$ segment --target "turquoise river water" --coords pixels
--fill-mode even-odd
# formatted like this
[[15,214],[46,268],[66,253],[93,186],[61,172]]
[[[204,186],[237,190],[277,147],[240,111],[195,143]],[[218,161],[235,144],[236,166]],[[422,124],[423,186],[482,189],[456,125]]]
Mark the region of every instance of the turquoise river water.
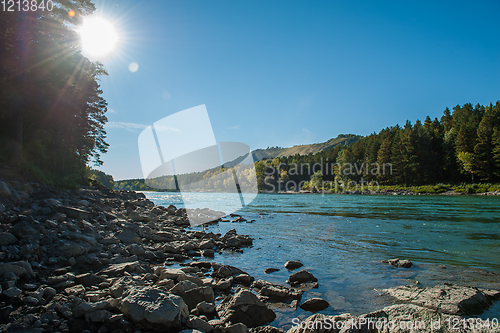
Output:
[[[240,234],[246,234],[254,238],[254,245],[240,253],[224,253],[216,256],[215,261],[241,268],[256,278],[284,284],[290,273],[282,265],[289,260],[300,260],[308,270],[318,278],[320,287],[304,294],[303,301],[312,297],[322,297],[332,305],[321,313],[334,314],[349,312],[355,315],[377,310],[391,303],[380,294],[380,289],[419,282],[422,287],[446,282],[500,289],[500,196],[398,196],[364,195],[278,194],[259,194],[252,203],[237,212],[254,223],[236,223],[224,222],[208,227],[209,231],[223,233],[234,228]],[[196,203],[200,208],[209,207],[216,201],[224,212],[232,212],[235,208],[223,203],[230,202],[223,193],[217,195],[198,193],[184,194],[161,192],[145,192],[146,196],[158,205],[184,207],[184,201],[191,204]],[[296,317],[303,319],[311,314],[300,309],[294,310],[284,307],[275,310],[278,316],[273,325],[286,328],[291,326],[291,320]],[[380,261],[397,257],[411,260],[415,265],[409,269],[395,268]],[[492,308],[483,314],[482,318],[500,318],[500,302],[496,302]],[[277,273],[265,274],[263,270],[269,267],[281,268]]]

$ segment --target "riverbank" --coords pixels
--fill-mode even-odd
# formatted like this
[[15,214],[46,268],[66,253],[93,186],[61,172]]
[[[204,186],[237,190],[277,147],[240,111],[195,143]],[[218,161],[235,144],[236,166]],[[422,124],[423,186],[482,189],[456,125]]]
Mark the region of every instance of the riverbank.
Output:
[[[0,207],[2,231],[0,235],[0,273],[2,292],[0,299],[0,330],[8,332],[28,330],[32,332],[121,332],[151,331],[220,332],[280,332],[281,329],[265,326],[275,318],[273,308],[280,307],[295,311],[300,305],[314,312],[326,304],[307,293],[323,282],[307,271],[302,271],[299,263],[286,267],[289,273],[288,284],[279,284],[253,279],[254,272],[245,272],[233,266],[219,264],[212,259],[214,255],[224,254],[237,256],[258,241],[230,230],[223,235],[196,228],[190,228],[185,209],[156,206],[140,193],[94,188],[64,191],[34,183],[25,183],[13,179],[5,180],[0,185]],[[429,290],[429,296],[418,304],[409,302],[362,316],[347,315],[322,317],[318,315],[300,321],[288,332],[304,332],[302,323],[334,321],[344,323],[343,332],[354,332],[352,325],[369,318],[399,322],[420,316],[443,320],[459,320],[460,316],[486,309],[499,294],[488,290],[444,286]],[[405,288],[395,291],[380,291],[384,295],[402,299],[407,292]],[[453,293],[463,295],[444,301],[433,296],[446,292]],[[459,305],[465,302],[472,305],[462,310]],[[455,310],[442,312],[440,308],[451,308],[454,303]],[[435,310],[431,309],[425,304],[433,304]],[[413,289],[408,292],[422,292]]]

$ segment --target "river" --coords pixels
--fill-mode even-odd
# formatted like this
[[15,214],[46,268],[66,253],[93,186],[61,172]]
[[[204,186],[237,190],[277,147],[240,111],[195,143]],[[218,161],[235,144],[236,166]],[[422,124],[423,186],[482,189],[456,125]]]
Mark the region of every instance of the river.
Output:
[[[208,227],[210,231],[223,233],[234,228],[240,234],[246,234],[254,238],[254,246],[240,253],[216,255],[215,261],[239,267],[258,279],[284,284],[290,273],[282,265],[289,260],[300,260],[308,270],[318,278],[320,287],[304,294],[303,300],[318,296],[326,299],[332,305],[321,313],[334,314],[349,312],[356,315],[377,310],[391,302],[378,294],[380,289],[419,282],[422,287],[445,282],[491,288],[500,288],[499,275],[487,272],[500,272],[500,196],[427,196],[339,195],[305,194],[259,194],[253,202],[237,212],[254,223],[236,223],[224,222]],[[167,206],[172,204],[179,208],[198,203],[200,208],[210,207],[215,201],[221,211],[230,212],[234,210],[225,194],[183,193],[145,192],[146,196],[156,204]],[[276,309],[278,316],[273,325],[285,328],[290,327],[292,317],[305,318],[310,314],[302,310]],[[411,260],[415,265],[410,269],[397,268],[381,263],[383,259],[398,258]],[[500,318],[500,301],[480,318]],[[262,271],[268,267],[281,268],[278,272],[266,274]]]

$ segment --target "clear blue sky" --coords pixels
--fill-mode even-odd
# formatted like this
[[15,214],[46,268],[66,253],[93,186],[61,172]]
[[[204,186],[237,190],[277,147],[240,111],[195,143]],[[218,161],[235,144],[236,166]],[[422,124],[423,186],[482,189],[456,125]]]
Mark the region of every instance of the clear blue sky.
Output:
[[[181,0],[113,1],[95,1],[98,13],[114,21],[122,37],[117,54],[103,62],[110,75],[102,79],[102,88],[109,107],[107,131],[110,148],[100,169],[113,175],[115,179],[142,178],[137,142],[138,135],[144,127],[168,115],[202,104],[206,104],[217,141],[235,141],[247,143],[251,149],[322,142],[343,133],[366,135],[408,120],[424,120],[426,115],[439,118],[445,108],[465,103],[489,104],[500,99],[500,29],[498,25],[499,1],[344,1],[292,0],[252,1]],[[136,72],[129,71],[128,66],[134,61],[140,66]]]

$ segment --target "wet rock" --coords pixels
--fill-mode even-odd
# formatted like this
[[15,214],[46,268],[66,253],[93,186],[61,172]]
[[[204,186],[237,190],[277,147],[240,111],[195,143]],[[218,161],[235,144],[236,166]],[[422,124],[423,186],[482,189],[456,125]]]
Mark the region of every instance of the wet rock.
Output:
[[411,268],[412,264],[413,265],[411,261],[409,260],[401,260],[398,258],[395,259],[385,260],[382,262],[390,264],[391,266],[403,268]]
[[477,288],[452,285],[448,284],[445,284],[432,287],[424,288],[416,286],[403,286],[384,290],[384,292],[399,301],[418,305],[442,313],[456,315],[464,315],[479,314],[490,307],[493,304],[489,297]]
[[236,274],[238,275],[233,275],[233,279],[234,283],[242,284],[246,286],[249,286],[253,283],[254,279],[255,278],[247,274]]
[[213,264],[213,271],[212,276],[214,277],[221,278],[225,278],[236,275],[242,274],[246,274],[249,275],[247,273],[238,268],[233,266],[227,265],[218,266],[217,264]]
[[148,287],[137,287],[128,290],[126,295],[121,302],[121,311],[129,318],[137,324],[147,329],[179,329],[181,326],[181,318],[189,318],[188,308],[181,297],[167,293],[159,289]]
[[277,268],[266,268],[265,270],[264,268],[264,273],[269,274],[280,270]]
[[317,282],[318,280],[314,276],[314,275],[306,270],[301,270],[301,271],[291,274],[288,279],[287,282],[293,286],[301,283],[310,281],[313,282]]
[[259,294],[271,298],[284,300],[291,299],[295,299],[300,300],[302,296],[302,293],[283,286],[268,283],[260,288]]
[[215,255],[215,251],[212,249],[207,249],[202,251],[202,255],[205,257],[208,257],[213,258]]
[[289,270],[293,270],[302,267],[303,265],[302,263],[298,261],[292,261],[294,260],[290,261],[289,261],[284,264],[284,267]]
[[242,323],[249,327],[257,327],[273,321],[276,317],[275,313],[264,304],[258,297],[248,290],[240,290],[233,296],[226,297],[217,308],[217,312],[220,318],[223,322]]
[[329,307],[329,303],[325,300],[320,298],[313,298],[306,301],[300,305],[300,308],[307,311],[311,312],[315,312],[323,310]]

